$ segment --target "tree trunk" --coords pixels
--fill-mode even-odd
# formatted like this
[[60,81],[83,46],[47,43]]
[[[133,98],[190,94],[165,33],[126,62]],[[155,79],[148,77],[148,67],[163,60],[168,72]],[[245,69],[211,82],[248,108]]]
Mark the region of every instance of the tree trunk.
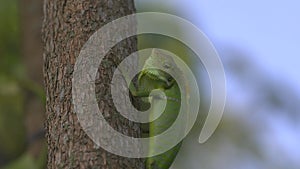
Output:
[[[73,108],[72,101],[72,74],[75,62],[83,45],[94,32],[107,23],[118,18],[135,12],[134,4],[132,0],[124,1],[100,0],[44,0],[44,8],[43,39],[45,47],[44,56],[44,74],[47,98],[46,101],[46,119],[48,151],[48,168],[99,168],[104,169],[143,168],[143,159],[133,159],[117,156],[97,147],[82,129]],[[105,106],[105,112],[109,114],[107,120],[113,128],[120,128],[126,133],[136,137],[140,137],[140,129],[138,124],[127,122],[129,121],[121,117],[111,105],[113,105],[112,99],[106,99],[101,106]],[[107,58],[112,63],[119,62],[131,53],[136,51],[136,38],[129,38],[113,48]],[[100,75],[97,80],[100,84],[96,85],[96,90],[106,96],[110,96],[109,84],[113,74],[113,71],[99,68],[98,74]]]

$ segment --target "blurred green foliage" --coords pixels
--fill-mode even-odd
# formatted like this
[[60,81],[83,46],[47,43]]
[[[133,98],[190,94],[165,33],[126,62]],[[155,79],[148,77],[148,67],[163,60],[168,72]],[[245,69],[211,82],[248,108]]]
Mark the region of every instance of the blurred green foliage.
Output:
[[[5,164],[10,163],[3,168],[12,169],[43,168],[46,160],[43,159],[36,161],[30,154],[26,152],[27,148],[27,138],[25,124],[24,108],[25,96],[25,91],[29,91],[38,96],[42,101],[45,97],[42,87],[28,79],[26,75],[25,67],[22,63],[21,52],[21,39],[20,26],[19,1],[13,0],[6,1],[4,0],[0,0],[0,169]],[[40,160],[42,164],[38,164]],[[43,154],[41,157],[45,157]]]
[[4,76],[0,76],[0,140],[1,144],[0,145],[0,150],[1,154],[5,156],[9,159],[13,158],[21,154],[25,150],[26,140],[25,129],[24,124],[23,103],[23,98],[20,87],[18,85],[15,81],[9,78]]
[[21,154],[25,149],[26,137],[25,132],[23,112],[22,113],[24,99],[20,85],[15,78],[18,76],[22,76],[23,71],[23,67],[20,60],[20,37],[18,5],[17,6],[18,1],[14,0],[7,1],[1,0],[0,3],[0,144],[0,153],[7,159],[15,158]]
[[0,169],[40,169],[45,168],[46,160],[46,158],[47,150],[45,146],[41,153],[42,155],[38,158],[36,159],[32,157],[29,153],[25,153],[21,156],[15,160],[11,163]]
[[11,0],[7,1],[3,0],[0,0],[0,68],[1,76],[7,75],[18,75],[20,76],[24,69],[24,66],[21,64],[20,59],[20,27],[18,7],[18,1],[16,0]]

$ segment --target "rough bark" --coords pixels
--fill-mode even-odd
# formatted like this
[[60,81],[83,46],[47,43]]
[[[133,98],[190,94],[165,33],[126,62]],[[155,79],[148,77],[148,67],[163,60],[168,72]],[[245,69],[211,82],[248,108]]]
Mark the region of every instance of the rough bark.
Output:
[[[140,159],[131,159],[117,156],[109,153],[102,149],[97,147],[81,128],[72,106],[72,74],[75,62],[83,45],[94,32],[107,23],[115,19],[135,12],[133,0],[120,1],[104,0],[44,0],[43,38],[45,50],[44,53],[44,75],[47,99],[46,100],[46,120],[48,151],[48,168],[99,168],[103,169],[138,168],[143,168],[143,161]],[[98,104],[109,114],[106,118],[114,128],[122,128],[123,133],[138,137],[140,133],[138,124],[131,123],[117,114],[115,108],[109,105],[113,105],[112,101],[109,97],[104,103]],[[131,38],[124,41],[113,48],[107,58],[112,63],[118,62],[136,50],[136,38]],[[98,68],[99,77],[96,89],[103,97],[110,95],[109,85],[113,72],[113,64],[110,70]]]

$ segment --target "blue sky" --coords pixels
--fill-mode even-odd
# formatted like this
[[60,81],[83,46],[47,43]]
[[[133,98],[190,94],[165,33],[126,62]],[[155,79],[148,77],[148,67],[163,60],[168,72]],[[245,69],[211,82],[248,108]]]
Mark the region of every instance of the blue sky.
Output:
[[214,39],[220,39],[225,43],[227,41],[238,46],[246,49],[246,52],[250,51],[252,56],[260,66],[277,78],[281,78],[289,83],[300,92],[300,80],[299,76],[300,70],[299,64],[300,60],[300,9],[299,11],[300,1],[295,0],[281,1],[272,1],[268,0],[262,1],[255,0],[249,1],[243,1],[233,0],[223,1],[212,0],[208,1],[192,1],[200,12],[202,22],[204,23],[205,29]]

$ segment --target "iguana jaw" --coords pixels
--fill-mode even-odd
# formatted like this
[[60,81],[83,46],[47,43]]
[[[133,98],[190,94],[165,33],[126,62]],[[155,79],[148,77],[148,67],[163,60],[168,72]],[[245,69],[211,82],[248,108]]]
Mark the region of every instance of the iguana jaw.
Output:
[[[147,69],[145,70],[144,71],[144,75],[145,75],[150,78],[154,80],[160,80],[166,83],[168,87],[169,86],[173,86],[172,85],[174,81],[174,79],[169,75],[162,71],[155,69]],[[171,77],[171,81],[170,79]]]

